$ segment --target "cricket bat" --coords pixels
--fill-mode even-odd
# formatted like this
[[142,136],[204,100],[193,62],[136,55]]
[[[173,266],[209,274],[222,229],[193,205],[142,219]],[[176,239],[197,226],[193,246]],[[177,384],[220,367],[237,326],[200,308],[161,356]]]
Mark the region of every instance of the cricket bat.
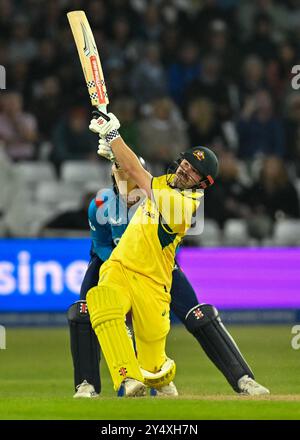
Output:
[[67,15],[69,22],[77,48],[86,83],[88,90],[92,106],[96,107],[100,114],[104,119],[109,120],[106,114],[109,101],[104,78],[100,59],[92,31],[84,11],[73,11],[66,14]]

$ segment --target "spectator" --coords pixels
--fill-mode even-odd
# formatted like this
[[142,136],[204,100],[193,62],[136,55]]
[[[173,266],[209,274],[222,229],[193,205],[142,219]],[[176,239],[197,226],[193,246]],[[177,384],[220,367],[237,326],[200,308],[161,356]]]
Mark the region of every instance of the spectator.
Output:
[[197,40],[202,42],[205,41],[207,35],[209,31],[209,27],[214,20],[224,20],[226,17],[224,11],[220,8],[218,0],[202,0],[202,6],[198,13],[194,18],[190,32],[193,32],[194,36],[196,36]]
[[154,99],[164,95],[167,93],[167,86],[166,77],[163,66],[160,59],[160,53],[159,46],[153,44],[149,44],[146,48],[145,53],[141,60],[132,71],[130,81],[131,90],[133,95],[139,104],[144,104],[149,102]]
[[55,76],[47,76],[35,87],[35,94],[32,100],[32,111],[37,115],[40,132],[40,141],[46,141],[50,139],[52,132],[57,121],[61,116],[63,112],[63,109],[61,105],[61,87],[57,77]]
[[284,0],[280,1],[268,0],[239,1],[239,7],[237,12],[237,16],[240,27],[240,32],[243,38],[248,37],[254,33],[255,23],[255,16],[258,14],[265,14],[269,16],[274,24],[274,29],[276,32],[278,38],[282,37],[282,32],[288,31],[291,20],[288,13],[287,4],[290,1]]
[[234,47],[230,43],[230,39],[229,30],[227,25],[225,21],[218,19],[219,20],[214,20],[210,23],[208,35],[208,42],[206,51],[210,54],[215,56],[219,59],[222,66],[222,70],[227,80],[235,79],[238,76],[240,61],[239,45],[236,40]]
[[128,73],[125,65],[121,60],[117,58],[114,59],[110,57],[105,65],[106,75],[109,79],[109,83],[107,83],[109,99],[113,102],[122,96],[128,93]]
[[222,229],[227,219],[236,218],[246,218],[249,214],[249,210],[247,206],[247,188],[244,183],[241,175],[238,161],[230,151],[222,154],[219,163],[220,165],[218,178],[213,186],[205,194],[204,207],[205,213],[205,217],[213,219],[218,222],[219,225]]
[[238,125],[239,145],[239,156],[244,159],[252,160],[259,155],[274,155],[283,156],[285,152],[285,137],[282,120],[276,117],[275,118],[272,100],[270,94],[265,90],[261,90],[246,100]]
[[124,16],[118,15],[114,20],[112,24],[112,39],[109,45],[107,52],[108,60],[116,60],[123,64],[137,58],[137,48],[135,47],[133,38],[131,34],[131,28],[128,19]]
[[23,100],[21,95],[16,92],[7,92],[2,97],[2,109],[0,113],[0,138],[4,143],[7,154],[12,160],[20,160],[33,159],[36,155],[36,142],[38,138],[38,133],[37,122],[35,116],[29,113],[23,112]]
[[206,98],[200,98],[191,102],[189,106],[187,115],[188,121],[188,133],[190,141],[190,146],[203,145],[214,145],[221,142],[223,146],[227,143],[220,123],[216,117],[216,110],[214,104]]
[[48,76],[57,74],[57,69],[58,59],[56,49],[54,42],[48,39],[44,39],[39,45],[39,53],[37,58],[31,63],[30,70],[30,77],[31,81],[37,81],[42,79]]
[[248,200],[252,211],[251,216],[251,220],[249,223],[249,229],[252,236],[256,238],[263,238],[271,233],[274,222],[278,219],[284,217],[299,218],[299,200],[297,192],[288,175],[286,168],[282,159],[275,156],[265,158],[259,180],[249,189]]
[[114,101],[111,106],[111,111],[116,114],[121,124],[119,131],[123,138],[130,147],[138,154],[142,155],[140,142],[139,141],[139,133],[137,119],[136,110],[136,106],[135,101],[131,98],[127,97],[123,97]]
[[186,107],[190,101],[198,97],[204,97],[210,99],[217,107],[218,118],[225,120],[229,118],[231,112],[228,85],[222,77],[220,60],[214,56],[208,55],[203,59],[201,72],[199,76],[187,87],[185,95],[185,102]]
[[181,34],[179,26],[168,26],[164,28],[161,38],[160,45],[162,53],[162,60],[164,64],[167,68],[173,64],[177,62],[178,52],[178,47],[180,47],[182,38],[183,38]]
[[53,149],[51,157],[55,165],[59,168],[62,162],[66,160],[89,160],[96,159],[97,144],[97,140],[94,134],[88,130],[89,120],[87,112],[82,107],[77,107],[71,109],[66,119],[60,121],[54,129],[52,141],[53,143]]
[[288,96],[287,103],[287,109],[285,121],[285,129],[287,140],[287,157],[293,164],[296,170],[298,176],[300,176],[300,97],[298,92],[294,92],[294,93]]
[[141,18],[139,33],[140,38],[149,42],[158,42],[160,38],[163,28],[160,11],[157,5],[153,2],[149,2],[146,7],[144,12]]
[[7,82],[7,87],[9,90],[13,90],[19,93],[22,97],[24,102],[27,102],[32,92],[32,83],[28,81],[30,80],[29,69],[29,63],[24,61],[17,61],[8,69]]
[[183,102],[184,92],[188,85],[198,77],[200,73],[199,51],[197,46],[194,41],[190,40],[184,41],[179,50],[178,60],[172,64],[169,69],[168,76],[169,90],[171,95],[173,99],[177,105],[182,106]]
[[141,136],[141,144],[143,147],[143,154],[147,160],[159,166],[165,167],[178,156],[179,152],[184,151],[188,145],[188,138],[187,138],[185,125],[174,103],[168,97],[163,97],[154,101],[152,107],[152,114],[140,122],[139,129]]
[[260,13],[254,16],[254,34],[246,44],[245,49],[248,54],[255,54],[263,59],[268,61],[276,57],[276,46],[272,34],[272,23],[271,19],[269,15],[265,13]]
[[13,2],[10,1],[12,0],[0,0],[0,12],[1,10],[0,19],[0,27],[2,35],[6,37],[6,39],[10,36],[11,28],[12,28],[11,24],[13,19],[14,13],[14,7]]
[[261,89],[266,87],[265,76],[265,67],[263,61],[258,57],[254,55],[249,55],[244,61],[242,71],[242,77],[240,81],[239,88],[239,100],[242,107],[245,103],[245,99],[257,92]]
[[281,79],[285,82],[290,82],[291,77],[292,75],[291,71],[293,66],[297,64],[297,54],[296,49],[292,43],[288,41],[284,41],[279,45],[278,50],[278,57],[280,73]]
[[[252,171],[258,170],[257,164],[270,155],[284,157],[293,171],[300,177],[300,100],[297,93],[291,95],[291,67],[298,64],[299,47],[299,0],[229,0],[225,2],[218,0],[157,0],[153,1],[141,0],[66,0],[50,2],[0,0],[0,21],[2,32],[0,44],[0,65],[5,66],[7,88],[14,91],[10,98],[0,97],[0,142],[13,160],[33,159],[50,157],[58,167],[64,160],[96,158],[97,138],[87,130],[90,115],[83,110],[73,110],[84,105],[89,106],[87,91],[72,34],[65,14],[67,10],[85,9],[99,49],[111,104],[109,110],[117,113],[122,123],[121,130],[124,137],[137,153],[164,167],[179,152],[188,146],[201,143],[212,146],[219,156],[225,159],[225,168],[236,160],[228,153],[235,151],[239,158],[250,162]],[[229,179],[224,177],[224,185],[231,194]],[[230,172],[222,170],[222,178]],[[227,218],[230,213],[226,211],[222,218]],[[15,26],[10,25],[13,19]]]
[[28,21],[25,16],[17,16],[14,21],[12,25],[12,37],[8,48],[9,60],[12,63],[19,61],[30,61],[36,56],[38,51],[37,46],[37,42],[31,37],[30,32],[30,26]]
[[[110,15],[107,6],[107,2],[100,0],[92,0],[87,3],[87,10],[91,25],[93,29],[105,31],[103,32],[108,35],[110,27]],[[85,7],[83,4],[83,9]]]

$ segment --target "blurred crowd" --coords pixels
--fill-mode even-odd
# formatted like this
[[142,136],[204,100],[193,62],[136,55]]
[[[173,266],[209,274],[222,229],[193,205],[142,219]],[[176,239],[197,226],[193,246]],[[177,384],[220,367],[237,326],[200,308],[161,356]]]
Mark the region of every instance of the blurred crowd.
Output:
[[130,146],[152,164],[154,172],[162,172],[184,149],[201,144],[211,147],[220,158],[220,178],[207,194],[205,201],[205,214],[222,228],[228,219],[247,219],[251,236],[259,239],[270,234],[275,220],[279,218],[299,218],[300,138],[300,92],[292,88],[292,67],[300,63],[300,0],[52,0],[0,0],[0,62],[6,69],[7,91],[0,91],[0,144],[11,162],[32,161],[48,161],[54,165],[59,177],[63,163],[70,160],[96,161],[97,138],[88,130],[91,108],[75,45],[66,16],[67,11],[83,9],[88,16],[101,57],[111,104],[108,108],[121,120],[121,133]]

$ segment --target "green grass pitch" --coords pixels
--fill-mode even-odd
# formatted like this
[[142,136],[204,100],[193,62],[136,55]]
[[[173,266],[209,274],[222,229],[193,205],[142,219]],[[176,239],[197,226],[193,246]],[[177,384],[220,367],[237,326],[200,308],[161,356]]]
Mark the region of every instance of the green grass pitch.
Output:
[[300,383],[299,379],[300,351],[293,350],[291,346],[291,327],[287,326],[234,327],[230,329],[253,369],[258,381],[270,388],[272,393],[270,397],[252,398],[237,396],[231,389],[223,377],[208,360],[194,339],[181,326],[173,326],[168,339],[168,355],[176,360],[177,366],[176,384],[181,397],[169,399],[148,397],[132,399],[116,398],[105,363],[102,361],[102,393],[99,399],[77,400],[73,399],[72,369],[67,328],[45,329],[7,329],[7,350],[0,350],[0,419],[95,419],[99,420],[112,419],[130,420],[143,419],[147,420],[164,419],[200,420],[205,419],[300,419]]

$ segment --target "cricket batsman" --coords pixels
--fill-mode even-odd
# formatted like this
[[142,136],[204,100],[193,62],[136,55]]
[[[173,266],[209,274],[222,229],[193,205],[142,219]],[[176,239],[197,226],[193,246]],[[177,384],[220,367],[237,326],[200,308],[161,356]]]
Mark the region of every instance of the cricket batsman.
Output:
[[[109,143],[118,164],[137,184],[145,193],[147,197],[137,210],[109,259],[101,266],[98,286],[90,289],[87,295],[87,302],[92,326],[97,336],[111,375],[115,390],[123,386],[125,396],[140,396],[145,394],[146,386],[160,388],[169,384],[175,377],[175,362],[166,356],[165,349],[166,339],[170,326],[169,314],[171,297],[170,293],[176,249],[192,223],[192,218],[199,205],[203,193],[198,189],[204,189],[213,184],[218,171],[218,161],[214,153],[206,147],[196,147],[183,154],[174,173],[155,178],[142,167],[137,157],[125,143],[118,132],[120,124],[117,118],[110,112],[108,121],[102,117],[91,121],[90,128]],[[127,333],[124,318],[131,309],[137,354],[136,358],[131,341]]]
[[[75,398],[93,398],[99,395],[101,388],[100,371],[99,367],[100,357],[99,344],[90,324],[89,316],[85,301],[88,290],[97,285],[100,267],[109,257],[113,249],[117,245],[140,201],[139,194],[135,191],[136,183],[114,163],[114,157],[109,146],[105,140],[100,140],[100,146],[98,154],[113,162],[112,169],[113,188],[100,191],[90,204],[88,213],[92,242],[91,259],[81,287],[80,300],[73,304],[68,311],[75,384]],[[250,369],[232,338],[223,325],[215,307],[208,304],[199,304],[194,290],[176,261],[172,273],[171,300],[170,309],[195,337],[213,363],[223,374],[236,392],[248,395],[264,394],[268,391],[256,382]],[[177,389],[172,381],[169,385],[151,391],[151,395],[177,396]],[[141,164],[145,167],[144,159],[139,158]]]

